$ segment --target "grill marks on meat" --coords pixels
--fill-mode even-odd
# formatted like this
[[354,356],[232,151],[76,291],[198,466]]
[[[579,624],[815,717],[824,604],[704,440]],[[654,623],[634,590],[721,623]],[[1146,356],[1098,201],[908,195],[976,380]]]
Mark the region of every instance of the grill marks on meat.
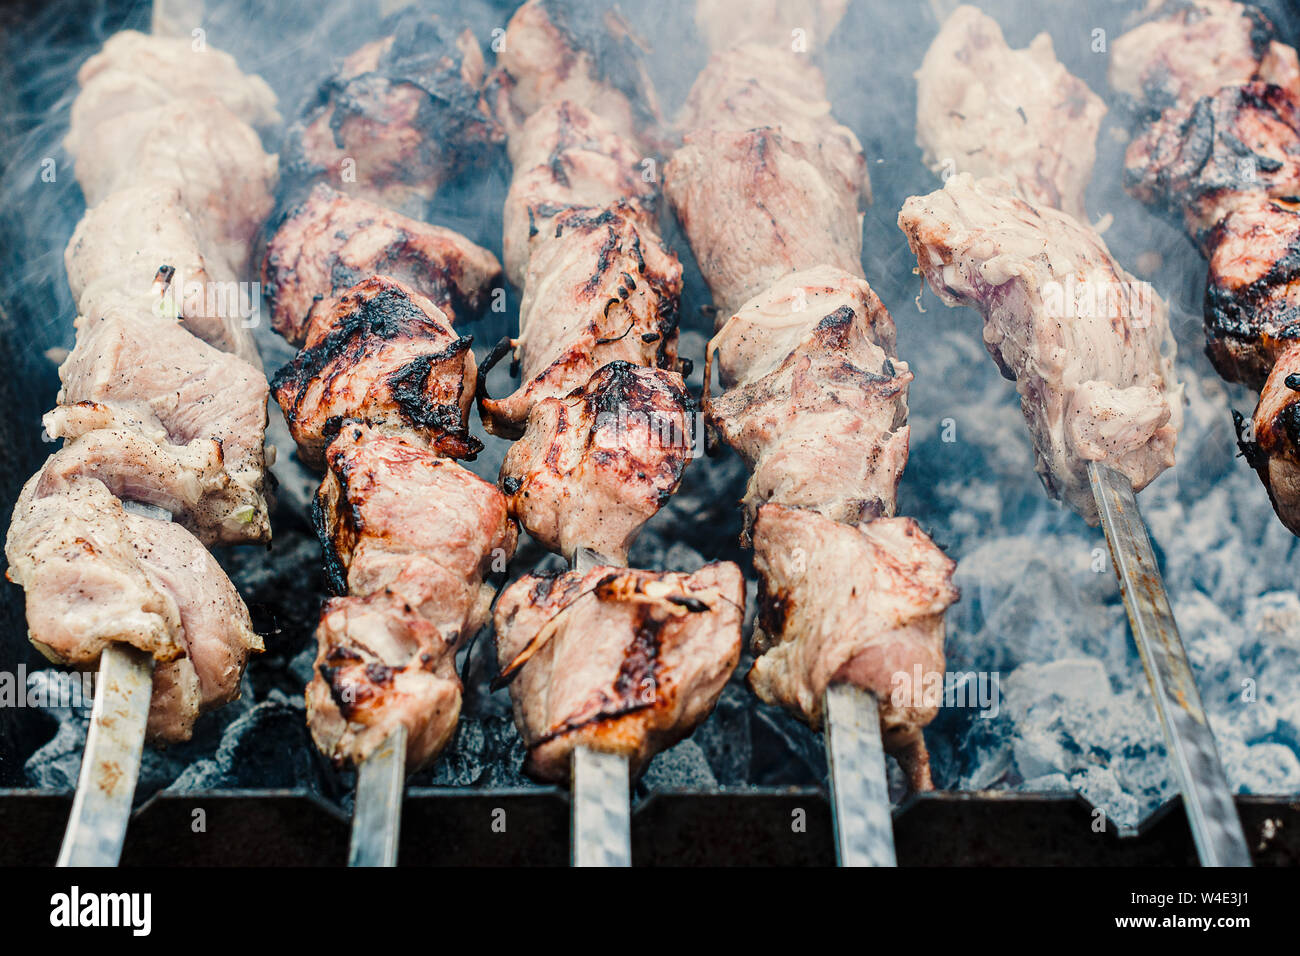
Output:
[[315,674],[307,690],[308,721],[318,747],[338,764],[362,762],[401,723],[409,729],[407,760],[413,769],[430,761],[449,741],[459,716],[462,687],[455,671],[455,653],[486,624],[495,590],[487,577],[503,569],[515,550],[518,535],[500,490],[407,437],[385,434],[363,425],[345,424],[327,451],[329,471],[318,495],[316,518],[333,587],[350,595],[327,602],[320,622]]
[[694,403],[678,373],[640,367],[616,360],[598,370],[585,385],[562,398],[549,398],[537,404],[528,418],[525,434],[506,454],[499,479],[509,498],[511,511],[533,538],[546,547],[567,557],[586,546],[612,562],[625,566],[629,548],[644,525],[675,493],[694,445]]
[[657,235],[640,224],[635,212],[622,204],[604,209],[571,208],[557,214],[533,241],[520,313],[520,335],[513,343],[522,370],[523,384],[502,400],[488,397],[480,381],[478,401],[485,426],[491,434],[514,438],[522,435],[529,412],[545,398],[560,397],[584,385],[596,370],[617,359],[638,365],[670,369],[676,367],[678,311],[682,284],[682,266]]
[[1252,423],[1253,439],[1243,433],[1245,422],[1238,417],[1238,440],[1243,456],[1256,471],[1265,485],[1276,513],[1289,530],[1300,536],[1300,346],[1293,345],[1281,353],[1262,389]]
[[516,721],[528,750],[525,771],[544,781],[566,780],[570,755],[576,746],[628,756],[633,774],[638,773],[652,756],[686,736],[708,716],[740,657],[745,582],[738,566],[728,563],[707,565],[693,574],[597,567],[584,574],[569,572],[554,577],[532,574],[519,579],[502,593],[494,615],[501,680],[510,682]]
[[275,229],[262,264],[262,276],[270,308],[272,326],[291,343],[301,346],[316,315],[330,312],[343,292],[373,274],[390,277],[432,301],[451,320],[475,318],[486,308],[492,286],[500,277],[501,267],[495,256],[454,231],[403,216],[366,200],[344,194],[319,183],[304,202],[288,212]]
[[962,173],[937,192],[907,200],[899,219],[922,273],[945,304],[972,306],[984,316],[984,342],[1006,377],[1015,380],[1035,447],[1038,472],[1050,496],[1063,500],[1092,524],[1098,519],[1086,472],[1087,461],[1101,461],[1126,475],[1138,491],[1174,462],[1174,448],[1182,418],[1182,397],[1173,366],[1175,347],[1163,299],[1123,270],[1094,231],[1055,209],[1034,207],[1001,180],[976,180]]
[[326,182],[335,188],[417,216],[440,187],[466,166],[481,161],[501,146],[503,134],[482,95],[486,69],[479,43],[468,30],[456,35],[442,20],[415,11],[397,14],[384,28],[391,34],[362,47],[344,61],[339,71],[321,84],[302,121],[290,129],[287,150],[287,178],[296,183]]
[[471,459],[482,447],[468,432],[466,418],[473,397],[476,368],[468,337],[458,337],[446,315],[428,299],[392,278],[374,275],[345,292],[328,312],[315,313],[308,328],[305,348],[275,375],[271,385],[305,464],[319,468],[324,464],[324,450],[343,420],[359,420],[384,430],[411,434],[441,455]]
[[914,675],[943,674],[944,612],[960,596],[951,579],[956,565],[908,518],[883,518],[858,527],[836,522],[809,510],[766,504],[759,508],[753,527],[755,566],[759,579],[759,615],[752,644],[758,655],[747,679],[760,699],[792,709],[815,727],[821,726],[825,688],[843,680],[873,693],[879,703],[885,746],[898,756],[915,790],[931,789],[928,758],[921,730],[936,716],[938,704],[925,700]]
[[1101,99],[1057,61],[1050,36],[1041,32],[1026,49],[1014,50],[1007,45],[999,24],[972,6],[960,6],[947,18],[918,72],[917,139],[927,165],[935,172],[969,172],[977,178],[1000,176],[1012,181],[1026,198],[1038,204],[1059,208],[1083,222],[1087,220],[1084,198],[1096,156],[1096,138],[1107,109]]
[[148,727],[150,739],[166,743],[189,740],[197,714],[236,698],[248,653],[262,650],[262,642],[252,630],[245,606],[215,560],[182,526],[129,513],[103,483],[87,475],[49,483],[57,455],[23,488],[6,541],[9,579],[26,589],[29,638],[49,659],[91,668],[108,643],[127,643],[153,655],[157,661]]
[[744,458],[752,473],[744,496],[746,545],[756,509],[767,502],[815,510],[836,521],[854,524],[895,515],[897,488],[908,456],[907,389],[913,374],[895,354],[893,320],[866,281],[828,266],[788,276],[730,318],[708,346],[708,358],[718,362],[726,393],[705,401],[709,425]]
[[1126,158],[1126,187],[1140,201],[1163,209],[1182,222],[1190,236],[1205,250],[1210,232],[1238,206],[1263,196],[1286,199],[1300,197],[1300,91],[1293,93],[1272,85],[1250,84],[1221,90],[1185,108],[1171,109],[1130,145]]

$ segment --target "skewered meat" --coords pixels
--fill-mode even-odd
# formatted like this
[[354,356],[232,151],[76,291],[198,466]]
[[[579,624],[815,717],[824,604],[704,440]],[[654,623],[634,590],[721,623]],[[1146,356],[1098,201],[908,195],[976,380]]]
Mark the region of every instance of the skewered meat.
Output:
[[97,318],[116,308],[176,319],[194,336],[261,369],[261,363],[251,332],[254,302],[246,301],[234,271],[220,257],[210,258],[204,252],[202,230],[185,205],[180,188],[165,185],[131,187],[115,191],[83,216],[66,248],[64,257],[69,284],[80,314]]
[[1289,530],[1300,536],[1300,344],[1294,343],[1281,352],[1263,388],[1253,419],[1253,438],[1240,433],[1243,423],[1239,419],[1239,444],[1246,461],[1257,471],[1267,490],[1276,513]]
[[452,321],[477,317],[486,307],[492,285],[500,278],[501,267],[494,255],[453,231],[403,216],[361,198],[349,196],[319,183],[305,201],[290,211],[274,229],[261,270],[274,328],[292,344],[301,345],[316,315],[330,313],[341,293],[372,275],[388,276],[432,301]]
[[471,459],[482,447],[467,431],[466,417],[473,399],[476,368],[469,337],[458,337],[446,315],[430,301],[394,279],[373,275],[345,292],[328,312],[316,312],[308,328],[305,348],[273,377],[272,389],[298,447],[299,458],[310,467],[322,467],[325,448],[343,420],[358,420],[392,432],[415,433],[439,454]]
[[453,178],[464,166],[480,161],[500,147],[502,132],[482,95],[486,68],[477,40],[468,29],[457,35],[440,19],[411,11],[398,14],[386,27],[390,35],[361,47],[344,61],[339,71],[321,84],[303,120],[289,130],[285,178],[304,185],[322,180],[337,189],[418,216],[442,184]]
[[77,73],[80,90],[72,105],[69,135],[64,145],[74,157],[83,151],[83,138],[98,124],[116,120],[126,113],[177,101],[216,97],[243,122],[258,128],[268,128],[281,122],[274,93],[261,77],[242,73],[231,55],[201,44],[197,49],[192,38],[149,35],[133,30],[122,30],[110,36],[99,52],[88,58]]
[[1300,98],[1278,87],[1259,84],[1226,88],[1186,108],[1170,109],[1130,145],[1126,158],[1126,187],[1140,201],[1163,209],[1182,222],[1193,240],[1205,247],[1207,234],[1239,205],[1254,202],[1259,195],[1280,198],[1300,197]]
[[850,0],[697,0],[695,7],[695,23],[711,50],[720,50],[750,42],[760,43],[772,47],[790,48],[802,53],[821,47],[826,43],[846,12]]
[[858,210],[859,184],[839,175],[822,146],[794,140],[771,128],[740,132],[699,129],[686,133],[683,145],[664,168],[665,193],[672,202],[720,314],[730,314],[786,274],[826,264],[860,276],[862,218]]
[[603,0],[527,0],[510,18],[499,54],[496,78],[502,99],[496,108],[511,137],[523,121],[549,103],[571,101],[601,117],[621,138],[646,150],[656,141],[662,121],[657,99],[643,62],[644,42],[634,34],[617,9]]
[[1300,339],[1300,243],[1300,204],[1258,196],[1243,196],[1232,213],[1213,232],[1209,240],[1210,266],[1205,315],[1208,353],[1221,375],[1259,390],[1279,356]]
[[533,238],[520,314],[520,334],[513,344],[521,365],[523,382],[515,392],[502,399],[488,398],[480,382],[477,399],[488,432],[512,438],[522,435],[528,414],[537,403],[549,397],[560,397],[583,385],[598,368],[618,359],[645,366],[671,369],[676,366],[678,307],[682,284],[682,266],[657,235],[640,224],[634,211],[621,204],[603,209],[571,208],[556,215],[545,232]]
[[518,287],[524,284],[532,236],[549,228],[553,216],[572,206],[605,207],[625,200],[627,212],[648,229],[656,228],[657,188],[643,170],[639,154],[595,114],[573,102],[563,101],[542,106],[509,138],[509,148],[515,171],[504,208],[503,251],[508,278]]
[[[126,429],[138,434],[145,445],[153,445],[164,459],[198,458],[205,463],[200,470],[216,469],[188,512],[203,511],[204,538],[228,543],[269,541],[264,450],[268,389],[262,372],[235,357],[206,345],[172,322],[112,311],[102,318],[80,318],[76,346],[60,369],[62,406],[45,419],[49,435],[73,440],[93,429]],[[116,452],[107,447],[113,469],[130,464],[129,441]]]
[[908,200],[898,218],[923,274],[946,305],[971,305],[984,315],[984,343],[1006,377],[1015,381],[1035,445],[1038,472],[1050,496],[1063,500],[1092,524],[1098,519],[1085,468],[1090,460],[1104,463],[1128,476],[1136,492],[1173,464],[1175,443],[1182,419],[1182,394],[1172,365],[1175,348],[1164,301],[1148,286],[1137,282],[1113,259],[1100,235],[1061,212],[1028,204],[1004,180],[976,180],[960,173],[938,192]]
[[1056,59],[1050,34],[1040,33],[1026,49],[1013,50],[1006,44],[1000,25],[973,6],[960,6],[946,20],[918,72],[917,139],[927,165],[936,173],[969,172],[977,178],[1000,176],[1012,181],[1026,198],[1037,204],[1059,208],[1084,222],[1087,218],[1084,197],[1096,157],[1096,138],[1107,109],[1101,99]]
[[1114,40],[1111,50],[1109,80],[1113,88],[1153,114],[1212,95],[1227,86],[1239,86],[1257,79],[1285,78],[1286,52],[1275,40],[1276,32],[1272,23],[1256,6],[1225,0],[1150,0],[1140,25]]
[[613,564],[627,564],[627,552],[642,527],[677,489],[694,444],[694,404],[678,373],[635,366],[616,360],[598,370],[585,385],[562,398],[549,398],[537,404],[528,418],[526,433],[507,452],[499,479],[510,500],[511,512],[535,540],[568,558],[585,546]]
[[742,455],[752,472],[744,499],[746,540],[756,510],[766,502],[813,509],[837,521],[855,523],[895,513],[897,489],[908,456],[907,387],[913,374],[894,354],[894,321],[866,281],[827,266],[787,276],[733,316],[708,345],[710,362],[716,356],[727,392],[705,402],[709,423]]
[[247,609],[215,560],[187,531],[175,524],[129,513],[101,482],[89,477],[73,478],[47,495],[44,468],[23,488],[6,541],[9,579],[25,587],[30,640],[48,657],[60,663],[91,667],[109,643],[127,643],[153,655],[158,662],[147,732],[152,739],[168,742],[188,740],[199,712],[236,698],[248,652],[262,650],[262,641],[251,629]]
[[327,602],[319,625],[316,672],[307,690],[308,721],[317,745],[337,763],[361,763],[401,723],[408,728],[407,765],[414,770],[433,758],[449,740],[460,714],[461,685],[455,671],[455,653],[487,622],[495,589],[486,579],[492,571],[503,571],[516,546],[517,533],[501,491],[460,466],[403,437],[382,434],[361,425],[346,424],[328,448],[329,471],[318,496],[317,519],[333,588],[351,595]]
[[634,776],[655,755],[689,734],[709,714],[740,657],[745,582],[738,566],[729,563],[709,564],[692,574],[597,567],[584,574],[569,572],[554,576],[529,574],[503,591],[494,615],[501,680],[510,680],[516,723],[529,750],[524,770],[542,780],[558,781],[567,778],[570,754],[576,746],[628,756]]
[[200,226],[200,245],[208,261],[220,258],[238,275],[246,268],[252,242],[272,208],[271,191],[277,175],[277,158],[264,152],[256,133],[217,99],[183,100],[127,112],[80,135],[81,148],[76,157],[76,173],[89,207],[97,206],[114,192],[134,186],[172,186],[180,190],[183,204]]
[[844,681],[875,694],[880,708],[885,747],[898,756],[915,790],[931,789],[922,728],[934,718],[939,705],[924,698],[913,677],[944,672],[944,611],[960,597],[951,580],[956,565],[908,518],[882,518],[857,527],[835,522],[812,511],[767,504],[759,508],[754,527],[755,568],[759,578],[759,616],[753,639],[757,654],[748,682],[761,699],[793,709],[816,728],[821,725],[824,693],[829,684]]

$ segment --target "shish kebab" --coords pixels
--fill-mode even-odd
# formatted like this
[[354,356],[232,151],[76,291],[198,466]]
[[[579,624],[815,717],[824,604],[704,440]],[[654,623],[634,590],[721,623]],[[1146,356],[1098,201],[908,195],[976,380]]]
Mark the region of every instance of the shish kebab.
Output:
[[[260,78],[244,75],[224,52],[194,48],[191,40],[122,31],[82,66],[67,142],[88,207],[66,250],[65,263],[78,311],[76,345],[62,366],[59,406],[44,418],[46,433],[65,442],[22,491],[6,543],[10,579],[26,588],[29,637],[51,661],[100,670],[77,792],[58,864],[115,866],[121,854],[145,738],[162,743],[189,740],[197,715],[237,698],[247,657],[262,648],[242,599],[205,546],[269,541],[264,452],[267,388],[237,292],[255,234],[270,209],[277,162],[262,149],[253,127],[276,123],[275,97]],[[174,136],[178,123],[190,132],[183,140]]]
[[1182,417],[1182,389],[1174,373],[1175,345],[1164,300],[1121,268],[1096,230],[1055,206],[1082,211],[1082,193],[1090,175],[1096,132],[1105,109],[1095,95],[1058,64],[1045,34],[1024,51],[1009,50],[996,23],[971,7],[960,7],[946,21],[918,73],[918,138],[931,164],[955,166],[943,190],[905,202],[898,219],[925,279],[947,306],[970,305],[983,315],[985,344],[1004,376],[1016,382],[1045,490],[1105,532],[1138,648],[1142,657],[1201,861],[1206,865],[1250,865],[1249,852],[1135,495],[1172,464]]
[[1151,6],[1145,22],[1117,39],[1110,77],[1112,88],[1137,106],[1142,125],[1126,154],[1125,184],[1131,194],[1180,223],[1210,264],[1204,314],[1207,354],[1222,377],[1260,392],[1252,420],[1235,415],[1242,454],[1262,479],[1278,517],[1294,533],[1300,534],[1300,276],[1300,60],[1295,49],[1281,42],[1272,23],[1253,5],[1205,1],[1177,6]]
[[571,775],[574,865],[630,866],[630,780],[657,753],[686,736],[709,714],[739,659],[744,602],[744,579],[734,563],[712,563],[692,573],[627,569],[628,552],[643,525],[677,488],[693,446],[694,404],[678,371],[677,335],[681,266],[658,236],[655,183],[641,175],[641,161],[659,127],[658,111],[634,42],[616,10],[599,5],[533,1],[518,9],[507,27],[495,84],[515,172],[506,203],[504,245],[507,275],[523,289],[519,337],[502,343],[494,357],[513,351],[523,382],[500,400],[479,389],[479,408],[489,432],[518,439],[505,458],[499,478],[513,513],[536,541],[570,560],[569,572],[527,574],[503,591],[494,616],[500,685],[508,682],[517,725],[528,751],[525,769],[539,779],[560,782]]
[[273,377],[272,387],[304,465],[325,472],[313,509],[333,597],[322,608],[313,678],[306,689],[307,719],[315,743],[336,764],[359,768],[349,865],[396,865],[404,778],[434,759],[452,738],[459,719],[462,689],[455,656],[485,624],[496,589],[489,579],[512,558],[518,536],[502,493],[455,461],[473,458],[482,447],[466,428],[477,372],[470,339],[455,328],[482,311],[502,270],[494,255],[452,231],[410,217],[386,205],[415,210],[427,204],[442,183],[501,143],[501,131],[484,102],[485,61],[471,32],[455,33],[434,17],[402,12],[381,26],[382,38],[357,49],[325,83],[289,136],[288,163],[309,192],[276,221],[261,267],[274,328],[302,351]]
[[[785,706],[826,733],[839,860],[842,865],[894,865],[884,750],[897,755],[913,790],[932,788],[922,729],[938,713],[916,686],[900,697],[898,677],[943,672],[944,612],[959,596],[951,581],[955,566],[910,518],[896,516],[897,489],[908,454],[906,391],[913,374],[895,353],[893,319],[862,276],[860,208],[871,198],[865,158],[854,134],[832,118],[821,73],[806,54],[792,52],[786,22],[775,17],[760,40],[733,46],[722,42],[691,89],[679,120],[684,141],[665,169],[666,188],[719,309],[716,333],[707,350],[706,414],[710,427],[740,454],[753,471],[744,499],[744,543],[753,545],[759,582],[759,612],[749,684],[762,700]],[[696,9],[707,36],[726,36],[710,19],[738,16],[744,4],[706,3]],[[716,362],[724,393],[711,396],[711,370]],[[811,21],[827,32],[835,27],[834,15]]]

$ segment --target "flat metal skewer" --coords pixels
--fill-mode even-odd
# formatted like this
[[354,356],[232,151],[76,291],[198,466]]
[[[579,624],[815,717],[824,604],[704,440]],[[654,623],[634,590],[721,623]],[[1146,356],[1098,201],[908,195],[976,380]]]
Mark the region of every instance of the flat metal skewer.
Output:
[[[574,749],[571,760],[571,862],[573,866],[631,867],[630,786],[630,770],[628,760],[624,755],[598,752],[579,745]],[[610,562],[592,549],[580,548],[570,558],[570,568],[580,574]]]
[[119,863],[141,763],[152,691],[153,657],[126,644],[109,644],[101,654],[89,728],[73,806],[57,862],[59,867],[113,867]]
[[402,805],[406,772],[406,753],[408,733],[405,725],[399,725],[359,767],[348,862],[349,867],[396,867],[400,835]]
[[1143,662],[1182,796],[1200,861],[1203,866],[1252,866],[1252,862],[1231,792],[1176,623],[1155,556],[1129,479],[1105,465],[1088,463],[1089,476],[1136,643]]
[[845,867],[893,867],[897,865],[892,828],[891,806],[878,704],[873,694],[850,684],[838,683],[827,688],[825,696],[825,741],[830,777],[835,840],[838,865]]

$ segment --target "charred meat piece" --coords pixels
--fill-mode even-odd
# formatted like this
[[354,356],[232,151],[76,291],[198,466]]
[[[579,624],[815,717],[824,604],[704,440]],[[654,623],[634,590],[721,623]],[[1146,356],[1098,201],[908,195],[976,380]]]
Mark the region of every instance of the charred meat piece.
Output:
[[263,260],[262,275],[274,328],[292,344],[301,345],[314,316],[331,311],[339,294],[372,275],[388,276],[430,300],[453,321],[477,317],[487,305],[492,285],[500,278],[501,267],[494,255],[453,231],[403,216],[363,199],[347,195],[319,183],[305,201],[290,211],[276,227]]
[[978,178],[1000,175],[1014,183],[1026,198],[1037,204],[1056,207],[1086,222],[1084,197],[1096,157],[1096,137],[1107,110],[1102,100],[1057,60],[1049,33],[1040,33],[1026,49],[1014,50],[1007,45],[999,24],[972,6],[960,6],[947,18],[918,72],[917,138],[927,164],[935,173],[969,172]]
[[1278,87],[1259,83],[1225,89],[1188,107],[1169,111],[1129,146],[1126,158],[1126,188],[1142,202],[1165,209],[1184,224],[1190,236],[1204,248],[1207,234],[1238,205],[1255,203],[1259,196],[1288,199],[1300,198],[1300,98]]
[[745,582],[738,566],[730,563],[709,564],[692,574],[597,567],[583,575],[573,571],[555,576],[532,574],[519,579],[502,593],[494,615],[497,654],[503,682],[509,680],[516,722],[528,748],[525,771],[543,781],[567,780],[570,754],[576,746],[628,756],[634,775],[656,754],[688,735],[710,712],[740,658]]
[[[179,497],[190,504],[181,509],[193,519],[191,526],[204,540],[228,543],[270,540],[264,451],[268,389],[261,371],[196,339],[174,322],[110,310],[103,318],[80,318],[76,346],[60,369],[60,407],[46,417],[46,431],[53,437],[77,440],[98,428],[131,432],[120,442],[99,443],[101,466],[136,484],[172,480],[188,468],[203,476]],[[165,468],[129,476],[146,459],[163,461]]]
[[804,53],[824,46],[842,19],[851,0],[695,0],[695,23],[710,49],[716,51],[751,42],[788,49],[796,49]]
[[755,511],[766,502],[813,509],[834,520],[854,523],[895,514],[898,484],[908,457],[907,388],[913,374],[895,355],[893,319],[865,281],[827,266],[786,277],[731,318],[709,344],[708,359],[718,361],[726,393],[705,403],[708,421],[744,458],[752,472],[744,500],[746,542]]
[[908,199],[898,219],[925,278],[945,304],[973,306],[984,318],[984,342],[1004,376],[1015,381],[1035,446],[1038,472],[1050,496],[1063,500],[1093,525],[1098,519],[1086,472],[1087,462],[1100,461],[1128,476],[1136,492],[1174,463],[1174,448],[1182,419],[1182,392],[1174,371],[1175,346],[1164,301],[1147,284],[1138,282],[1115,261],[1098,233],[1057,210],[1032,206],[1002,180],[975,181],[969,174],[958,174],[941,191]]
[[355,420],[417,437],[440,455],[471,459],[482,447],[467,431],[466,417],[473,398],[476,369],[470,338],[457,336],[445,314],[433,303],[396,280],[374,275],[345,292],[328,312],[316,313],[308,329],[305,348],[275,375],[271,387],[306,465],[318,468],[324,464],[324,450],[343,420]]
[[524,436],[506,453],[499,480],[509,497],[511,512],[536,541],[568,558],[585,546],[614,564],[626,564],[628,550],[643,526],[676,490],[694,445],[694,404],[679,374],[615,361],[598,370],[585,385],[562,398],[549,398],[533,406]]
[[502,400],[488,397],[480,382],[478,399],[485,426],[491,434],[514,438],[521,436],[530,410],[547,397],[560,397],[585,384],[596,370],[617,359],[649,367],[674,369],[677,362],[677,326],[683,267],[659,237],[640,223],[635,212],[622,204],[602,209],[576,207],[557,214],[533,240],[520,312],[520,336],[512,343],[522,371],[523,385]]
[[840,174],[830,147],[791,139],[778,130],[762,128],[746,131],[695,130],[685,135],[683,145],[664,168],[665,192],[675,209],[719,312],[729,316],[784,275],[825,264],[861,276],[862,218],[858,210],[861,184]]
[[96,206],[118,190],[143,186],[171,186],[180,190],[182,202],[198,223],[201,239],[199,244],[209,261],[221,259],[238,275],[246,269],[253,241],[273,208],[272,192],[277,176],[277,156],[265,154],[256,133],[216,98],[183,100],[127,112],[96,126],[84,136],[76,160],[76,172],[88,207]]
[[337,73],[321,83],[302,120],[288,131],[286,179],[292,183],[326,182],[334,188],[419,217],[440,186],[454,177],[463,167],[483,160],[499,148],[504,136],[482,95],[486,69],[481,49],[471,30],[456,35],[444,21],[413,11],[398,14],[384,28],[389,35],[362,47],[344,61]]
[[620,137],[652,153],[662,122],[656,95],[644,63],[645,44],[631,29],[618,10],[606,0],[527,0],[510,18],[498,57],[496,83],[499,100],[497,111],[511,136],[526,119],[548,104],[567,100],[582,106],[603,119]]
[[8,578],[26,589],[29,636],[40,651],[53,661],[89,668],[95,665],[102,650],[110,643],[128,643],[154,656],[157,662],[148,728],[150,739],[167,743],[189,740],[197,714],[236,698],[248,654],[262,649],[261,639],[252,631],[246,607],[214,558],[180,525],[128,513],[102,483],[88,476],[61,482],[48,494],[45,469],[30,480],[20,496],[6,542]]
[[623,201],[629,213],[649,229],[656,229],[657,186],[644,172],[640,154],[595,114],[573,102],[563,101],[542,106],[510,137],[509,147],[515,170],[504,208],[503,251],[508,278],[518,287],[524,284],[532,237],[550,226],[552,217],[573,206],[605,207]]
[[1249,203],[1246,197],[1209,237],[1210,265],[1205,314],[1207,353],[1223,377],[1260,390],[1279,356],[1300,339],[1300,204],[1256,196]]
[[1140,25],[1114,40],[1110,56],[1109,81],[1113,88],[1153,115],[1178,105],[1194,102],[1229,86],[1239,86],[1257,79],[1269,80],[1286,61],[1285,50],[1276,42],[1274,25],[1256,6],[1225,0],[1150,0]]
[[1268,492],[1276,513],[1289,530],[1300,536],[1300,344],[1291,343],[1279,356],[1263,388],[1253,420],[1253,438],[1244,432],[1244,422],[1239,420],[1239,445],[1246,460],[1258,473]]
[[203,229],[185,205],[180,187],[163,185],[118,189],[84,215],[66,248],[64,259],[70,287],[80,314],[97,319],[113,309],[150,313],[157,317],[178,320],[192,335],[261,369],[261,362],[251,331],[254,303],[246,294],[231,266],[220,257],[205,254]]
[[956,566],[910,518],[882,518],[857,527],[835,522],[811,511],[768,504],[759,508],[753,530],[759,613],[752,644],[757,657],[747,679],[760,699],[789,708],[818,729],[822,722],[824,693],[831,683],[847,682],[874,694],[880,706],[882,730],[886,748],[897,755],[915,790],[931,789],[929,763],[921,729],[934,719],[939,705],[924,698],[922,687],[944,671],[944,611],[960,597],[951,579]]

